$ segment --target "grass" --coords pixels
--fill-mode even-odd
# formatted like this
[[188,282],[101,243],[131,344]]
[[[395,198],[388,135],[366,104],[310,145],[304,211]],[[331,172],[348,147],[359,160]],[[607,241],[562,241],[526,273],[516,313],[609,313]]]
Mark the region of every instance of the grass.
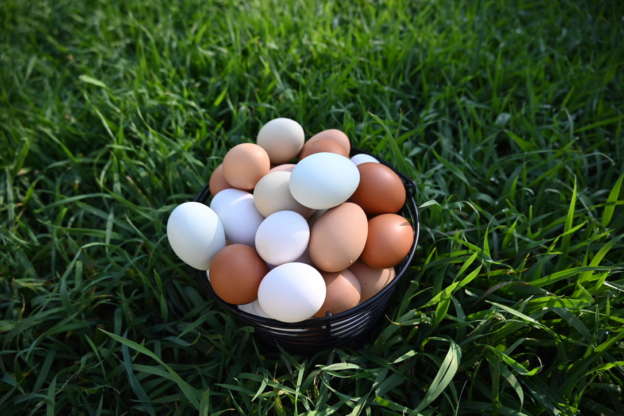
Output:
[[[385,2],[221,1],[3,1],[0,5],[0,407],[2,415],[41,414],[110,415],[114,414],[377,415],[619,415],[623,407],[624,369],[624,210],[624,89],[623,6],[617,1],[389,1]],[[166,243],[164,223],[173,206],[192,197],[206,182],[228,146],[254,137],[261,124],[278,115],[300,120],[308,135],[330,126],[344,129],[357,145],[391,160],[418,183],[423,229],[416,260],[387,313],[383,331],[373,343],[360,350],[320,351],[313,356],[267,355],[255,342],[251,331],[199,294],[189,269],[176,259]]]

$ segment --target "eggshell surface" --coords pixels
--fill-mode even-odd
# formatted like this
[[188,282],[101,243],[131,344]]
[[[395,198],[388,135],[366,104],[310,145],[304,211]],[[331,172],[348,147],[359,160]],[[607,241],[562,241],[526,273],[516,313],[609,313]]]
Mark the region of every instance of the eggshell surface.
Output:
[[315,315],[317,317],[324,317],[328,311],[334,314],[343,312],[356,306],[360,302],[361,296],[361,288],[360,283],[354,274],[348,270],[344,270],[336,273],[322,273],[326,284],[326,297],[324,302],[320,309]]
[[352,196],[350,200],[361,206],[367,214],[372,215],[384,213],[391,213],[398,212],[404,205],[406,198],[406,191],[403,183],[400,177],[390,168],[380,163],[364,163],[357,166],[360,174],[360,181],[358,187]]
[[255,301],[246,304],[238,305],[237,308],[242,311],[251,314],[264,318],[271,318],[266,313],[261,307],[257,299]]
[[198,202],[186,202],[176,207],[171,213],[167,222],[167,236],[169,244],[176,255],[187,264],[194,268],[201,270],[207,270],[214,255],[225,246],[224,226],[216,213],[210,207]]
[[321,307],[324,302],[326,294],[326,286],[322,275],[313,267],[306,264],[293,262],[280,265],[269,272],[261,282],[258,292],[258,300],[263,310],[272,318],[284,322],[299,322],[311,318]]
[[295,211],[305,217],[308,217],[314,213],[314,210],[307,208],[296,201],[292,195],[289,188],[291,173],[284,171],[274,171],[267,174],[257,183],[253,193],[255,206],[260,213],[266,217],[278,211],[285,210]]
[[365,247],[368,233],[368,224],[366,214],[359,206],[351,202],[347,202],[326,212],[325,214],[315,221],[311,231],[309,250],[312,261],[319,269],[328,272],[338,272],[346,269],[358,259]]
[[270,172],[281,171],[285,171],[290,172],[293,170],[296,165],[294,164],[279,164],[281,165],[274,166],[270,171]]
[[302,126],[294,120],[287,118],[276,118],[265,124],[260,130],[257,137],[257,144],[266,150],[271,162],[274,164],[284,163],[296,157],[303,147],[305,138]]
[[364,263],[373,268],[384,268],[391,267],[402,261],[409,252],[414,240],[414,231],[410,223],[404,218],[395,214],[383,214],[372,218],[368,223],[368,237],[361,259]]
[[395,268],[374,269],[359,261],[354,264],[349,269],[357,278],[361,286],[361,300],[362,302],[370,298],[375,295],[396,277]]
[[377,159],[370,155],[361,153],[362,154],[357,154],[352,157],[351,156],[351,160],[354,164],[359,165],[365,163],[380,163]]
[[223,163],[225,181],[234,187],[245,190],[252,190],[260,178],[269,172],[270,168],[270,160],[266,151],[261,147],[256,144],[250,143],[242,143],[235,146],[226,153]]
[[299,162],[292,171],[289,187],[292,195],[300,204],[312,209],[326,209],[334,207],[347,200],[357,188],[359,183],[359,172],[356,166],[346,157],[332,153],[317,153],[307,157]]
[[245,244],[250,246],[254,245],[256,231],[263,219],[262,215],[257,211],[251,194],[241,190],[229,188],[221,191],[214,196],[211,202],[210,206],[218,215],[223,225],[227,239],[231,243]]
[[343,147],[345,155],[349,155],[351,150],[351,145],[350,141],[348,137],[345,133],[340,130],[336,129],[328,129],[320,132],[311,137],[306,144],[311,144],[316,142],[316,141],[328,139],[334,141],[339,144]]
[[261,258],[268,263],[272,265],[279,265],[285,263],[292,262],[299,258],[306,251],[310,237],[310,232],[308,224],[304,217],[293,211],[279,211],[265,218],[258,228],[255,237],[255,243],[256,249]]
[[332,139],[328,138],[324,138],[313,142],[307,142],[304,146],[299,157],[300,160],[312,154],[324,152],[333,153],[339,154],[343,156],[348,157],[348,153],[345,149],[345,147],[338,142]]
[[232,187],[225,179],[223,171],[223,164],[220,164],[212,173],[210,177],[209,183],[209,187],[211,195],[215,195],[219,192],[224,189],[230,188]]
[[225,247],[218,252],[213,258],[210,268],[210,283],[215,293],[224,301],[233,304],[244,304],[249,303],[257,299],[257,292],[261,281],[268,271],[267,266],[252,247],[241,244],[234,244]]

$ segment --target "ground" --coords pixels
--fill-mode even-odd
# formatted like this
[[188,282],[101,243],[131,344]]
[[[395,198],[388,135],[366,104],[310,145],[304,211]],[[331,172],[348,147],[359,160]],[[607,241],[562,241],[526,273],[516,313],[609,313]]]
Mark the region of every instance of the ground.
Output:
[[[624,377],[623,181],[624,129],[624,8],[619,1],[344,1],[131,1],[5,0],[0,3],[0,405],[3,416],[23,414],[102,415],[124,414],[365,415],[526,415],[621,414]],[[298,120],[309,135],[326,128],[342,128],[357,146],[388,159],[416,182],[423,227],[415,262],[390,303],[379,338],[360,350],[336,349],[305,357],[288,354],[268,355],[230,314],[199,294],[193,273],[173,255],[166,241],[164,224],[171,209],[200,191],[230,145],[254,138],[261,124],[278,115]]]

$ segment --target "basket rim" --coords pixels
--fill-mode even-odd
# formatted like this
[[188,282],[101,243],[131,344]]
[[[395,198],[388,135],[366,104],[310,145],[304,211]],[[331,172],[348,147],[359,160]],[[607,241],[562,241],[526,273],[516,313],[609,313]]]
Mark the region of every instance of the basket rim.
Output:
[[[376,294],[363,302],[352,308],[337,314],[328,313],[325,317],[314,317],[300,322],[289,323],[259,316],[240,310],[236,305],[225,302],[215,294],[207,278],[206,271],[197,271],[200,285],[205,287],[206,292],[221,305],[239,317],[258,325],[275,329],[299,329],[322,328],[334,322],[349,318],[358,314],[394,288],[407,272],[413,260],[420,236],[419,210],[415,198],[416,185],[411,179],[399,171],[387,161],[368,151],[352,147],[349,157],[358,154],[366,154],[374,157],[381,163],[393,170],[402,180],[407,192],[406,201],[400,212],[406,209],[411,215],[405,216],[411,223],[414,230],[414,239],[410,249],[394,279]],[[194,199],[195,202],[205,203],[211,193],[207,184]]]

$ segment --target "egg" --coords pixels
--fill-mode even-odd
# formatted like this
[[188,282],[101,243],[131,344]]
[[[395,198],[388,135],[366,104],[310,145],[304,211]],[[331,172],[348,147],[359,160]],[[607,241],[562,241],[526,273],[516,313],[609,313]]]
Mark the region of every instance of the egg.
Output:
[[186,202],[177,206],[170,214],[167,223],[167,236],[169,244],[176,255],[184,262],[194,268],[201,270],[207,270],[214,255],[225,246],[225,240],[224,227],[218,215],[209,207],[199,202]]
[[267,266],[252,247],[241,244],[233,244],[225,247],[218,252],[213,258],[210,267],[210,283],[216,295],[226,302],[232,304],[247,304],[257,299],[258,288],[263,277],[267,274],[268,270]]
[[284,322],[299,322],[311,318],[323,305],[326,295],[326,286],[322,275],[312,266],[302,263],[293,262],[280,265],[271,270],[263,279],[258,290],[258,300],[263,310],[272,318]]
[[361,153],[353,156],[351,159],[352,162],[357,165],[365,163],[379,163],[379,161],[371,155]]
[[256,144],[250,143],[243,143],[235,146],[226,153],[223,163],[224,177],[227,182],[234,187],[245,190],[250,190],[254,188],[259,179],[268,173],[270,169],[270,160],[266,151],[261,147]]
[[255,301],[246,304],[238,305],[237,308],[242,311],[250,314],[258,316],[264,318],[270,318],[266,313],[261,307],[257,299]]
[[224,228],[226,237],[230,243],[238,243],[253,246],[257,229],[263,219],[262,215],[257,211],[251,194],[241,190],[229,188],[221,191],[214,196],[211,202],[210,206],[220,218]]
[[360,179],[358,187],[352,196],[350,200],[361,206],[367,214],[372,215],[384,213],[394,213],[399,211],[404,205],[406,198],[406,191],[403,183],[400,177],[389,167],[380,163],[364,163],[357,166],[360,175]]
[[303,206],[295,200],[290,191],[289,187],[291,172],[281,171],[274,171],[267,174],[257,183],[253,193],[255,206],[260,213],[266,217],[278,211],[287,210],[295,211],[305,217],[311,216],[315,211]]
[[279,164],[281,165],[274,166],[270,171],[270,172],[281,171],[285,171],[290,172],[293,170],[296,165],[294,164]]
[[332,139],[328,138],[324,138],[313,142],[309,141],[305,144],[299,156],[300,160],[312,154],[324,152],[334,153],[339,154],[343,156],[348,157],[349,155],[344,146],[340,143]]
[[279,265],[285,263],[292,262],[299,258],[306,251],[310,237],[310,232],[308,224],[304,217],[293,211],[285,211],[275,212],[262,221],[257,230],[255,237],[255,243],[256,249],[261,258],[271,265]]
[[306,144],[310,144],[320,140],[324,140],[327,139],[332,140],[339,144],[343,147],[345,155],[349,155],[351,150],[351,146],[350,141],[348,137],[345,133],[340,130],[336,129],[329,129],[320,132],[311,137]]
[[346,269],[358,259],[364,249],[367,240],[368,226],[366,214],[359,206],[351,202],[347,202],[326,212],[323,216],[316,220],[312,227],[309,248],[310,256],[314,264],[320,269],[327,272],[337,272]]
[[313,265],[313,263],[310,257],[309,252],[309,247],[306,248],[306,249],[299,258],[296,259],[295,262],[303,263],[311,265]]
[[232,187],[225,179],[223,172],[223,164],[220,164],[212,173],[209,180],[209,187],[211,195],[216,195],[220,191],[224,189],[230,188]]
[[347,157],[332,153],[317,153],[307,157],[299,162],[292,171],[289,187],[292,195],[300,204],[312,209],[326,209],[334,207],[347,200],[357,188],[359,183],[359,170]]
[[265,149],[270,159],[271,163],[277,164],[286,162],[296,157],[301,150],[304,144],[304,131],[301,125],[292,119],[286,118],[276,118],[265,124],[260,130],[257,136],[257,144]]
[[357,278],[361,286],[361,300],[362,302],[374,296],[375,295],[396,277],[395,269],[391,267],[387,268],[377,269],[372,268],[359,261],[352,265],[349,269]]
[[324,273],[322,274],[326,284],[326,297],[324,302],[320,309],[315,315],[317,317],[324,317],[329,312],[336,314],[346,311],[358,305],[361,299],[361,287],[360,283],[354,274],[349,270],[345,270],[335,273]]
[[364,263],[373,268],[385,268],[394,266],[402,261],[409,252],[414,241],[414,231],[410,223],[404,218],[396,214],[383,214],[372,218],[368,222],[368,237],[361,259]]

